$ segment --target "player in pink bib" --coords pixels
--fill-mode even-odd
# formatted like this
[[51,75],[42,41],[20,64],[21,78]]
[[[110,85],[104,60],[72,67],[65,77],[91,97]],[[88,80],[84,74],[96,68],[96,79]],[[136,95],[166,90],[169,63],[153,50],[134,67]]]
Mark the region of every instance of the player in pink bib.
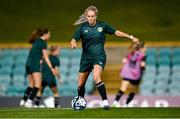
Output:
[[120,72],[120,76],[123,78],[121,87],[117,94],[113,103],[113,106],[116,107],[118,106],[118,103],[120,99],[124,93],[127,89],[130,84],[133,90],[130,92],[126,101],[126,105],[127,105],[131,102],[135,95],[135,93],[140,82],[145,66],[145,52],[146,50],[144,41],[139,43],[133,44],[130,49],[131,50],[129,54],[123,59],[123,64],[124,64]]

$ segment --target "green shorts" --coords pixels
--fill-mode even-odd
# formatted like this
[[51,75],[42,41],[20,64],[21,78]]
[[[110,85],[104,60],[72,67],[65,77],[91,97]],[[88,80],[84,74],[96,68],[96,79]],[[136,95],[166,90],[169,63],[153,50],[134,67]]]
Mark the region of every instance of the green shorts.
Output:
[[103,68],[101,69],[104,69],[106,62],[106,55],[98,55],[100,56],[88,57],[81,57],[80,66],[79,72],[91,72],[94,66],[95,65],[99,65]]
[[31,74],[35,72],[41,72],[41,68],[40,64],[35,64],[31,65],[26,65],[26,74]]
[[43,77],[42,83],[42,87],[45,88],[47,86],[51,87],[49,88],[57,86],[56,79],[54,78],[48,79],[44,79]]

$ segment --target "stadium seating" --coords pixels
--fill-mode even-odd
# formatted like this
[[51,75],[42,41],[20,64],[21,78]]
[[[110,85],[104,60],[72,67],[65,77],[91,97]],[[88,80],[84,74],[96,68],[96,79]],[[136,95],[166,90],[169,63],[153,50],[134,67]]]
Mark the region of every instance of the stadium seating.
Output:
[[169,48],[160,48],[159,51],[159,57],[167,56],[170,57],[172,53],[171,54],[171,49]]
[[173,65],[180,65],[180,55],[178,56],[173,57],[173,62],[172,60]]
[[[147,51],[146,69],[142,78],[142,82],[140,88],[140,95],[156,95],[175,96],[180,95],[180,88],[178,85],[180,82],[180,48],[148,48]],[[25,72],[25,67],[24,67],[28,55],[29,49],[0,49],[0,96],[22,96],[25,89],[28,81]],[[74,50],[66,48],[61,48],[61,52],[59,57],[61,62],[60,71],[61,77],[63,81],[63,84],[59,85],[58,91],[59,90],[61,96],[73,96],[77,94],[77,87],[78,73],[81,53],[81,49]],[[87,95],[92,93],[95,87],[92,79],[94,78],[90,75],[86,85],[86,93]],[[51,91],[47,88],[44,92],[45,96],[52,95]]]
[[[0,96],[22,96],[26,87],[27,87],[28,83],[28,81],[25,72],[25,65],[28,54],[29,53],[29,49],[0,49]],[[83,50],[79,49],[74,50],[66,48],[62,48],[61,51],[59,58],[61,63],[60,70],[61,77],[63,81],[63,85],[62,83],[60,86],[58,82],[59,87],[58,89],[60,93],[61,96],[75,96],[77,93],[77,85],[79,66],[81,53],[82,51]],[[87,85],[86,93],[87,95],[91,93],[93,93],[92,92],[94,88],[94,84],[92,80],[92,75],[90,75],[86,85]],[[47,96],[52,95],[52,93],[49,88],[45,88],[44,95]]]
[[157,71],[157,69],[155,65],[151,66],[152,65],[147,65],[146,68],[145,72],[147,73],[145,74],[149,74],[149,72],[152,76],[152,74],[156,75]]
[[171,72],[171,68],[168,66],[164,65],[160,65],[158,68],[158,73],[165,73],[170,74]]
[[149,56],[156,56],[157,54],[156,48],[148,48],[146,53],[148,57]]
[[170,66],[171,64],[170,58],[171,57],[167,56],[163,55],[165,56],[159,56],[158,61],[158,65],[160,66],[165,65],[166,66]]
[[10,75],[2,74],[0,76],[0,84],[4,84],[2,85],[7,86],[11,84],[12,82]]
[[156,57],[154,56],[147,56],[147,60],[146,61],[148,65],[156,65],[157,64],[156,61]]
[[168,96],[175,96],[179,95],[180,97],[180,88],[178,85],[180,82],[180,73],[179,75],[180,69],[180,48],[148,48],[146,54],[147,54],[147,58],[146,63],[147,64],[146,69],[142,78],[143,81],[142,82],[140,89],[140,93],[143,95],[149,95]]
[[180,48],[174,48],[173,53],[173,57],[180,56]]
[[173,65],[172,70],[173,73],[179,73],[180,71],[180,65]]

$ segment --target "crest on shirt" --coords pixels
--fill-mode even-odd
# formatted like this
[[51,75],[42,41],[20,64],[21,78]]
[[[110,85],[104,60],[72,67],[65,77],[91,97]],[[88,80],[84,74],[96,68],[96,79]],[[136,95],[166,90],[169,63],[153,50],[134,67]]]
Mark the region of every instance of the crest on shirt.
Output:
[[89,32],[87,31],[89,30],[84,30],[85,33]]
[[98,27],[97,31],[98,29],[98,32],[102,32],[103,30],[103,28],[102,27]]

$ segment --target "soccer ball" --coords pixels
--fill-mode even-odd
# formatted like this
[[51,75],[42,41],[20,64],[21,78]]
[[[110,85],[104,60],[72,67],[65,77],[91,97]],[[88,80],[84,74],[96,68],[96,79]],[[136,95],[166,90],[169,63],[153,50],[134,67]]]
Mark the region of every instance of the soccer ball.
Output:
[[86,98],[84,98],[80,96],[77,96],[73,98],[71,102],[72,108],[75,110],[84,110],[86,107],[87,103],[85,99]]

